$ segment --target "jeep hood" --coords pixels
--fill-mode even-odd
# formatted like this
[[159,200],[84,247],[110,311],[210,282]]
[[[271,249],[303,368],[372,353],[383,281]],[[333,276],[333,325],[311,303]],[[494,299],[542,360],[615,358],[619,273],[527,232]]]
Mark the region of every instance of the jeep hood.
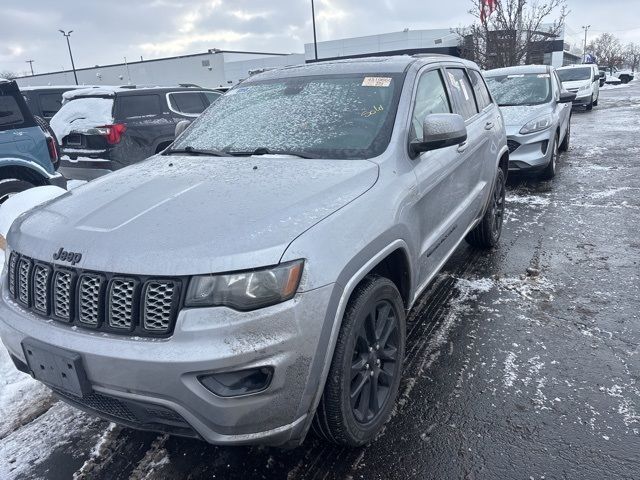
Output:
[[8,242],[11,248],[36,259],[53,262],[52,255],[61,248],[83,254],[76,268],[131,274],[160,275],[185,275],[239,270],[277,264],[289,243],[306,230],[361,195],[375,184],[378,176],[378,165],[366,160],[320,160],[281,156],[257,157],[200,157],[156,156],[142,163],[120,170],[77,188],[19,217],[9,232]]

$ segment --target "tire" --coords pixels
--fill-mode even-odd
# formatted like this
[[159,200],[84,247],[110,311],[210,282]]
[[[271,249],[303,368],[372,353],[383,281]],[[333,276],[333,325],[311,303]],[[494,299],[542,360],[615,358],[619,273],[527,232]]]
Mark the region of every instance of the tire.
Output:
[[567,152],[568,151],[570,146],[571,130],[571,116],[568,123],[566,134],[562,142],[559,147],[559,150],[563,152]]
[[589,104],[586,105],[586,109],[587,111],[591,111],[592,110],[594,105],[593,100],[593,94],[590,99],[590,100]]
[[34,187],[35,185],[29,182],[22,180],[14,178],[9,178],[5,179],[0,179],[0,205],[2,204],[12,195],[28,189]]
[[595,107],[599,105],[598,104],[599,98],[597,99],[593,102],[593,106]]
[[[345,311],[325,388],[312,425],[313,431],[319,436],[330,442],[349,447],[362,446],[372,441],[388,420],[395,402],[401,377],[406,338],[405,311],[401,296],[393,282],[383,276],[371,275],[365,278],[352,294]],[[372,395],[372,385],[376,386],[377,395]]]
[[548,164],[542,172],[540,176],[543,180],[550,180],[554,178],[556,173],[556,168],[559,151],[558,142],[558,135],[556,134],[553,141],[551,158]]
[[481,221],[465,238],[468,244],[478,248],[487,249],[495,247],[498,243],[501,235],[505,209],[506,185],[505,175],[503,170],[499,167],[489,203],[490,202]]
[[626,75],[619,77],[620,81],[624,84],[627,84],[630,80],[630,78]]

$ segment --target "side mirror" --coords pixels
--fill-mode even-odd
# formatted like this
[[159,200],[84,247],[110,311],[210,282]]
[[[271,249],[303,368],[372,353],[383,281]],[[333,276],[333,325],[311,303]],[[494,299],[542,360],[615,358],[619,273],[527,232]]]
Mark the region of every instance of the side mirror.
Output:
[[174,134],[175,138],[179,138],[177,137],[184,132],[184,130],[192,123],[188,120],[180,120],[176,125]]
[[598,74],[594,74],[593,81],[599,81],[600,77],[600,75]]
[[562,91],[561,93],[560,91],[560,96],[558,102],[561,103],[569,103],[574,101],[576,97],[576,93],[574,93],[566,91]]
[[410,150],[413,155],[418,155],[419,153],[443,148],[460,144],[467,140],[467,131],[464,120],[460,114],[443,113],[441,114],[430,114],[426,116],[423,122],[423,141],[417,140],[411,142],[410,146]]

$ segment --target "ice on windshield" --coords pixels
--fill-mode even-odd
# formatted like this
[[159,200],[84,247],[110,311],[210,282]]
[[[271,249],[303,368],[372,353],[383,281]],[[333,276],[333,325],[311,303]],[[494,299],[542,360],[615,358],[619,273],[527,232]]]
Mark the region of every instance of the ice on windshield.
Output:
[[510,106],[533,105],[545,103],[549,101],[551,96],[551,87],[549,74],[522,74],[514,75],[486,76],[488,86],[493,96],[500,106]]
[[347,76],[338,75],[318,77],[300,77],[270,80],[266,82],[249,82],[231,90],[201,115],[174,145],[175,150],[191,146],[195,149],[249,152],[262,148],[277,152],[306,152],[329,158],[366,158],[380,154],[388,144],[394,117],[397,80],[391,75],[357,75]]
[[558,76],[561,82],[578,81],[583,80],[587,80],[591,79],[592,75],[592,69],[588,67],[584,68],[574,68],[560,69],[556,70]]

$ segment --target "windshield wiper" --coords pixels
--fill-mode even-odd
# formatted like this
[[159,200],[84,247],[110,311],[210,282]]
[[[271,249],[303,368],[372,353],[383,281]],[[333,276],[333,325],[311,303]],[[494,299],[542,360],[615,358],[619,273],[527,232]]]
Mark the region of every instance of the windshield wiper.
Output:
[[263,155],[287,155],[296,156],[300,158],[309,159],[314,159],[321,158],[317,155],[311,154],[306,152],[290,150],[271,150],[262,146],[251,151],[231,151],[227,152],[228,155],[239,156],[250,156],[254,155],[258,156]]
[[211,149],[196,149],[190,146],[188,146],[181,149],[170,149],[163,152],[163,155],[182,154],[198,156],[198,155],[217,156],[230,156],[227,152]]

